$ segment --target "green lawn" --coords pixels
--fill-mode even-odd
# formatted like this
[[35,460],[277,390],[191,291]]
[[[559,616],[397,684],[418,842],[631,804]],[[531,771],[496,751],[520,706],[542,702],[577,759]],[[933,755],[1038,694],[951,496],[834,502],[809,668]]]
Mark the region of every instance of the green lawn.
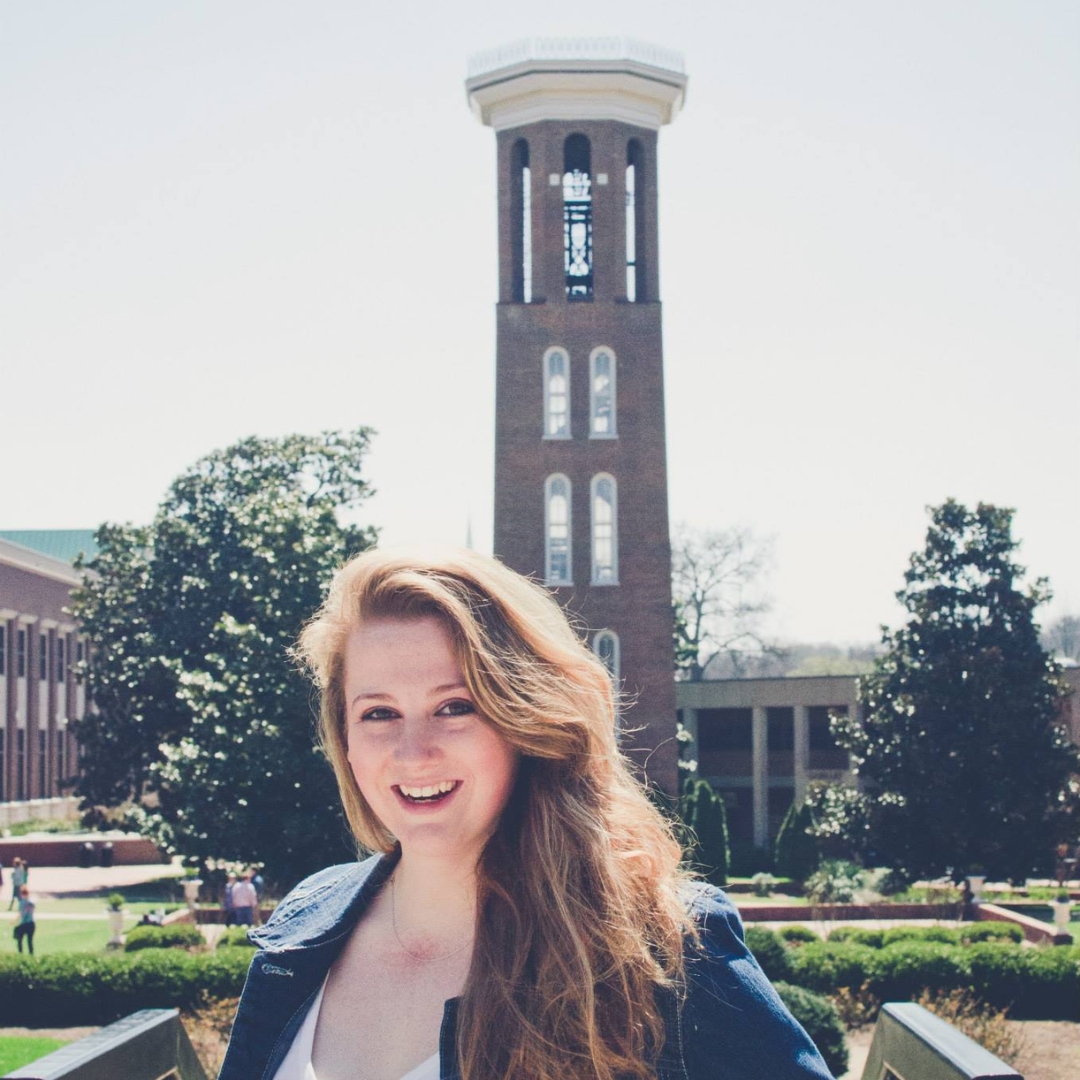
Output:
[[[35,954],[96,951],[104,950],[109,940],[108,920],[73,919],[53,920],[38,919],[34,942]],[[17,953],[13,933],[14,922],[0,921],[0,953]],[[125,920],[125,932],[138,923],[136,917]]]
[[32,1036],[0,1036],[0,1075],[4,1075],[32,1062],[65,1045],[62,1040]]

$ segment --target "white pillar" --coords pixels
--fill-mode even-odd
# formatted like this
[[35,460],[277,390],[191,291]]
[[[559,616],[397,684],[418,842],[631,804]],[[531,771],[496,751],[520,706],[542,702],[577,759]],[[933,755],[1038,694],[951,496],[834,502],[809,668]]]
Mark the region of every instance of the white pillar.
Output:
[[808,707],[804,705],[795,705],[793,718],[794,756],[793,768],[794,784],[794,801],[797,806],[802,804],[806,798],[810,751],[809,742],[809,716]]
[[[683,727],[692,739],[688,749],[685,753],[681,744],[679,748],[680,758],[685,757],[698,763],[697,773],[691,775],[701,776],[701,758],[699,740],[698,709],[685,708],[681,710]],[[684,775],[680,771],[679,780],[681,785]]]
[[768,730],[766,708],[758,706],[752,709],[752,748],[754,845],[763,848],[768,842]]

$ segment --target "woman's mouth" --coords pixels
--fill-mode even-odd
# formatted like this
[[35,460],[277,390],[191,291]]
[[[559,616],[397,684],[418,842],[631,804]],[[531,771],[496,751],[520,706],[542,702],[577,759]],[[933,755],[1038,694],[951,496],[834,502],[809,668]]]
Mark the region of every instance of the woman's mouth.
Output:
[[421,786],[401,785],[394,785],[395,789],[403,800],[414,805],[435,804],[444,800],[460,786],[461,780],[446,780],[434,784]]

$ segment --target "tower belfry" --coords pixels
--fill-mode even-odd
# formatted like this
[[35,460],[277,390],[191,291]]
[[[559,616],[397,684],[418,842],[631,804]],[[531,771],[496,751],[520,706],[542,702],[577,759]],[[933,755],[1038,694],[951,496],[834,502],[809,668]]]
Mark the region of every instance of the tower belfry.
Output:
[[675,714],[657,216],[657,139],[659,127],[673,120],[684,100],[686,81],[681,55],[625,38],[532,39],[471,58],[466,90],[474,112],[497,136],[499,284],[497,319],[494,550],[509,566],[544,582],[587,627],[590,645],[603,658],[631,703],[624,724],[636,733],[627,745],[653,781],[673,792],[676,784]]

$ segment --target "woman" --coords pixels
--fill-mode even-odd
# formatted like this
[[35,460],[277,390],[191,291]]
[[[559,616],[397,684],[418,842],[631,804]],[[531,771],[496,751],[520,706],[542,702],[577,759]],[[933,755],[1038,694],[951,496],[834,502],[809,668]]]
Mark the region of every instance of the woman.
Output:
[[490,559],[468,552],[433,560],[375,550],[355,558],[337,574],[325,604],[301,637],[298,651],[321,688],[320,732],[351,827],[372,858],[323,871],[297,886],[253,938],[260,947],[250,969],[220,1080],[439,1080],[591,1080],[745,1078],[805,1080],[830,1076],[812,1044],[781,1004],[743,945],[737,914],[719,892],[688,879],[669,828],[627,768],[616,744],[616,699],[606,669],[578,638],[550,594]]
[[18,911],[17,922],[13,931],[19,953],[23,953],[23,942],[26,941],[29,954],[34,955],[33,941],[36,928],[35,917],[35,903],[31,900],[28,886],[24,884],[20,888],[18,900]]

